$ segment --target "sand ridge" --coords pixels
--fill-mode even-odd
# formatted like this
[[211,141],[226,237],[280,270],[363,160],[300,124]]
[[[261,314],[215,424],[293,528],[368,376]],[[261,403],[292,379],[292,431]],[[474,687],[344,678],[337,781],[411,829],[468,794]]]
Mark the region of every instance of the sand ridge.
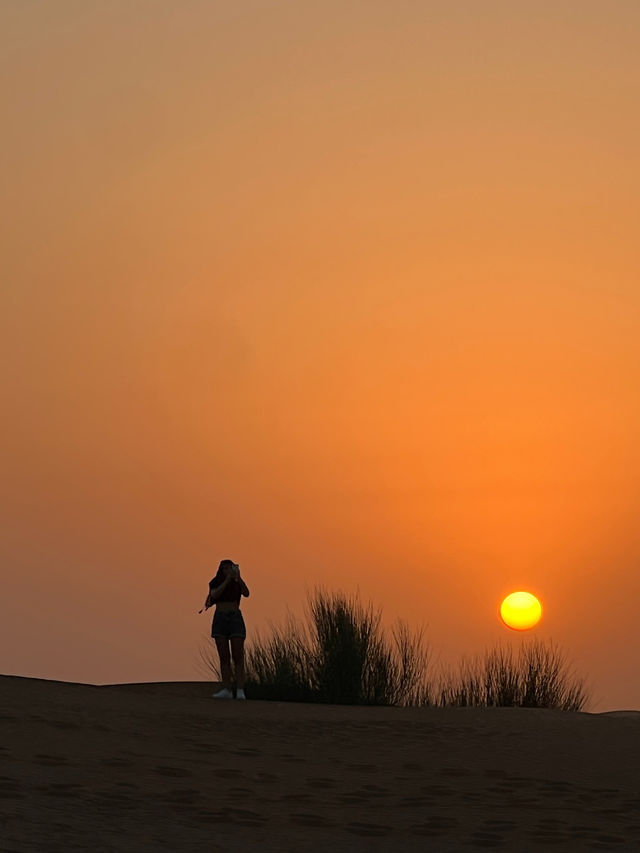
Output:
[[0,800],[3,826],[0,851],[123,850],[305,851],[466,850],[640,850],[640,715],[634,713],[593,715],[517,709],[398,709],[211,700],[212,684],[202,682],[98,687],[0,676]]

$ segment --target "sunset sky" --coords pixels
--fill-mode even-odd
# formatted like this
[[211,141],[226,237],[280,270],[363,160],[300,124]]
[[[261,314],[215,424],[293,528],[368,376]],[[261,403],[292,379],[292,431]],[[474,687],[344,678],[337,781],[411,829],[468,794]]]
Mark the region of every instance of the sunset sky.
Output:
[[252,595],[243,605],[249,635],[302,608],[306,590],[322,583],[382,605],[386,624],[398,617],[425,626],[436,660],[453,663],[498,641],[522,642],[498,620],[499,601],[512,590],[529,589],[544,603],[543,621],[528,635],[557,641],[591,683],[594,709],[640,708],[640,240],[640,50],[640,4],[631,0],[485,0],[308,0],[149,0],[138,2],[0,0],[0,89],[2,101],[0,336],[3,375],[0,672],[87,682],[196,679],[198,648],[209,636],[210,616],[196,616],[220,558],[239,561]]

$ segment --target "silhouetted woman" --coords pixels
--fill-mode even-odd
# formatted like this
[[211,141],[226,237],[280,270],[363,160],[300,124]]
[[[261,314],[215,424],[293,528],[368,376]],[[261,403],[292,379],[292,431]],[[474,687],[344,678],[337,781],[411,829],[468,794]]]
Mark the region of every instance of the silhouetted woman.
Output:
[[242,596],[248,597],[250,592],[240,575],[239,565],[230,560],[221,560],[216,576],[209,582],[209,593],[204,607],[215,605],[216,609],[213,617],[211,635],[215,641],[220,661],[220,670],[223,688],[213,694],[213,698],[226,699],[234,698],[231,688],[231,658],[233,658],[236,680],[236,698],[244,700],[244,643],[246,636],[246,628],[240,608],[240,600]]

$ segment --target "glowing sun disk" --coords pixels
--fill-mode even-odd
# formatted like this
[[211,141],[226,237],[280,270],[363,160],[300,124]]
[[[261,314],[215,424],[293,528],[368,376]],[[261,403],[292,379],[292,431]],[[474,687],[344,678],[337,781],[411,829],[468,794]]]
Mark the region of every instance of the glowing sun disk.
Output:
[[518,591],[510,594],[503,601],[500,608],[500,616],[505,625],[514,630],[522,631],[531,629],[540,621],[542,614],[542,606],[537,597],[527,591]]

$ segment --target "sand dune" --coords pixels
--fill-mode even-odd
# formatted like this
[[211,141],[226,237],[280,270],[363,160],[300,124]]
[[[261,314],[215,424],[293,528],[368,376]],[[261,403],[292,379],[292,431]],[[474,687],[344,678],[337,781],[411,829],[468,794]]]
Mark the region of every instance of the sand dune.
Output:
[[0,797],[2,816],[1,851],[142,850],[205,851],[439,851],[497,849],[521,851],[566,850],[640,850],[640,714],[631,712],[597,715],[514,709],[407,709],[301,705],[255,702],[213,702],[208,683],[151,684],[99,687],[0,676]]

